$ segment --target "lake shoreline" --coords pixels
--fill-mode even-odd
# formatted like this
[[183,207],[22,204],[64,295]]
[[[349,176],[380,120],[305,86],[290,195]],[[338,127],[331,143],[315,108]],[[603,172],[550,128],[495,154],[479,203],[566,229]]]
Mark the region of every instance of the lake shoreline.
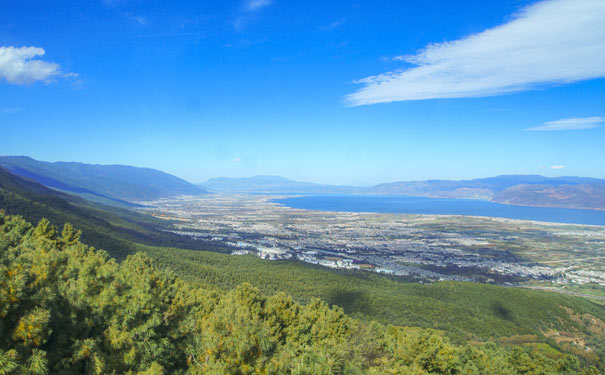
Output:
[[427,197],[392,195],[318,195],[299,194],[295,195],[277,195],[267,201],[290,208],[316,211],[391,214],[421,215],[438,216],[461,216],[513,220],[560,225],[573,225],[601,227],[605,225],[605,210],[534,206],[505,204],[482,199],[439,198]]

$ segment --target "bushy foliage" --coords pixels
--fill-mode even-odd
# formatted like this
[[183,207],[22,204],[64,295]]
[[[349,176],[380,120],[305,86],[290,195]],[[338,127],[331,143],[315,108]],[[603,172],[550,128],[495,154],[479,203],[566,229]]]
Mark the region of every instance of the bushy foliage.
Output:
[[[605,321],[605,308],[584,298],[557,293],[468,282],[439,282],[428,284],[407,281],[370,272],[337,270],[295,261],[264,261],[253,255],[234,256],[211,252],[149,246],[141,244],[133,244],[136,249],[150,255],[160,264],[177,272],[181,278],[228,291],[245,282],[258,287],[265,296],[285,292],[300,303],[307,304],[314,298],[319,298],[330,305],[339,305],[349,315],[367,322],[374,320],[386,324],[438,329],[457,344],[495,340],[507,346],[522,345],[542,348],[545,353],[552,347],[579,357],[584,365],[592,364],[605,366],[605,339],[600,328],[590,324],[591,319],[600,327]],[[577,342],[556,339],[575,336]]]
[[477,345],[454,345],[446,338],[431,330],[383,325],[375,322],[364,323],[314,298],[306,306],[295,302],[287,294],[279,293],[267,298],[249,284],[243,284],[227,292],[198,286],[180,279],[169,271],[156,268],[151,258],[139,253],[118,264],[104,252],[79,243],[80,233],[67,224],[60,233],[44,218],[34,227],[18,217],[13,217],[0,213],[0,374],[298,374],[529,374],[599,374],[597,368],[581,370],[577,358],[554,351],[537,352],[525,347],[506,349],[493,344]]

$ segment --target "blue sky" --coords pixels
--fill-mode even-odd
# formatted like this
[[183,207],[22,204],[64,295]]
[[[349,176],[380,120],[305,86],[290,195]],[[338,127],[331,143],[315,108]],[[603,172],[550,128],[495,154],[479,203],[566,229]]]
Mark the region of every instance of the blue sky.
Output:
[[28,155],[40,160],[132,165],[157,168],[197,183],[217,176],[281,175],[292,179],[337,184],[360,184],[436,178],[459,179],[508,174],[579,175],[605,178],[605,12],[603,0],[491,1],[293,1],[272,0],[208,1],[95,0],[86,2],[42,1],[30,2],[2,1],[0,26],[0,155]]

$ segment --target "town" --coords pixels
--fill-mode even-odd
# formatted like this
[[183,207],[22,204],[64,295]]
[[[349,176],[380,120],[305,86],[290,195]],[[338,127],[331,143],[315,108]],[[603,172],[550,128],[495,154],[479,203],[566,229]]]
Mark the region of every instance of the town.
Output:
[[230,247],[233,255],[254,255],[267,260],[296,260],[333,268],[371,271],[423,281],[452,280],[482,282],[513,285],[529,281],[543,281],[551,285],[575,285],[590,284],[605,288],[605,227],[534,222],[499,218],[435,215],[416,215],[332,212],[292,209],[273,202],[281,196],[273,195],[214,194],[205,196],[188,196],[145,202],[142,211],[169,220],[172,224],[170,231],[205,241]]

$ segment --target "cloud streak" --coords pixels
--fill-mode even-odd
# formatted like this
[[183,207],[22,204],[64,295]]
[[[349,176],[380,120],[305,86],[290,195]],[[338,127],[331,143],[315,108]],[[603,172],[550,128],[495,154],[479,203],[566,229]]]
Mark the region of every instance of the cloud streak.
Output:
[[416,54],[396,58],[416,66],[410,68],[364,78],[355,82],[364,85],[361,89],[345,97],[347,104],[354,106],[386,102],[446,98],[482,97],[529,90],[555,84],[562,84],[601,77],[605,77],[605,28],[602,23],[605,18],[605,0],[547,0],[525,7],[507,23],[455,41],[429,45]]
[[268,6],[272,4],[272,0],[248,0],[244,5],[244,9],[249,12],[252,12]]
[[345,23],[345,19],[340,19],[334,21],[329,24],[319,27],[318,31],[324,32],[333,30],[341,26]]
[[584,118],[569,118],[553,121],[546,122],[539,126],[533,127],[525,130],[532,131],[554,131],[577,130],[587,129],[599,127],[605,122],[605,117],[586,117]]
[[60,67],[57,63],[48,62],[35,58],[45,54],[45,49],[34,47],[0,47],[0,78],[10,84],[19,85],[31,84],[37,81],[48,83],[61,74]]
[[272,5],[273,0],[246,0],[241,6],[239,13],[235,20],[233,21],[233,25],[236,30],[241,30],[245,28],[250,21],[256,18],[256,14],[262,9]]
[[20,112],[24,109],[20,107],[3,107],[5,108],[0,108],[0,113],[10,115],[8,114],[12,114]]

